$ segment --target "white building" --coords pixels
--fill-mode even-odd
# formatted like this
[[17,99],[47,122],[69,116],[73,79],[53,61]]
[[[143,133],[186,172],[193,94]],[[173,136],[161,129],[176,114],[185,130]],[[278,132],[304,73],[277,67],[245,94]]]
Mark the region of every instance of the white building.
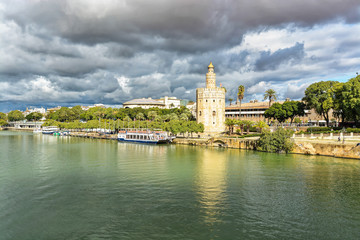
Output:
[[173,108],[180,108],[181,104],[181,100],[176,98],[177,97],[169,97],[165,96],[165,97],[158,99],[147,98],[135,99],[131,100],[127,102],[123,103],[123,107],[126,108],[133,108],[140,107],[145,109],[154,108],[170,109]]
[[159,108],[165,108],[165,104],[163,102],[149,98],[143,98],[141,99],[134,99],[127,102],[123,103],[123,107],[126,108],[133,108],[140,107],[146,109],[158,107]]
[[24,114],[24,116],[30,115],[29,114],[34,112],[44,114],[46,113],[46,109],[42,107],[40,108],[30,108],[30,109],[28,108],[25,110],[23,114]]
[[180,108],[181,104],[181,100],[176,98],[177,97],[170,97],[166,96],[164,97],[159,99],[156,101],[163,102],[164,104],[166,109],[176,108]]

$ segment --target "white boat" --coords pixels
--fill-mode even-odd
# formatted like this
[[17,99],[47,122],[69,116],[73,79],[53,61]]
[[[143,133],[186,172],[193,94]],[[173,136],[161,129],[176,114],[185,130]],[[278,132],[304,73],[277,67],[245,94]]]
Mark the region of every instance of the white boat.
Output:
[[159,144],[170,143],[173,139],[174,138],[170,136],[169,137],[167,133],[168,132],[145,129],[124,129],[119,131],[117,139],[119,140],[117,141],[132,142],[138,143],[155,144]]
[[42,134],[53,134],[58,131],[59,131],[59,128],[55,126],[49,126],[47,127],[43,127],[42,130]]

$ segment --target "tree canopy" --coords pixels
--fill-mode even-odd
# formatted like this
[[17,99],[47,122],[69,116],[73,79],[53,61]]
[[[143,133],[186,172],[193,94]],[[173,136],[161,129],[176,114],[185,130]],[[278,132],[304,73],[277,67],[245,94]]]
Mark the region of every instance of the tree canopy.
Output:
[[15,111],[10,111],[8,114],[8,120],[11,121],[20,121],[25,119],[25,118],[22,112],[18,110],[13,110]]
[[281,123],[285,122],[285,120],[290,119],[292,124],[295,117],[298,116],[304,116],[305,114],[305,105],[303,102],[293,101],[286,101],[282,104],[278,103],[274,103],[270,108],[266,110],[264,114],[266,118],[275,119]]
[[43,116],[41,113],[35,112],[33,112],[29,114],[25,117],[28,121],[36,121],[40,120]]
[[305,91],[305,95],[303,99],[303,100],[306,104],[307,109],[308,108],[313,108],[317,114],[323,116],[326,122],[327,126],[329,126],[329,122],[330,118],[329,113],[332,108],[334,108],[334,92],[335,88],[334,87],[339,83],[336,81],[320,81],[322,82],[317,82],[310,85]]
[[334,111],[334,115],[341,118],[343,123],[345,120],[349,121],[353,121],[357,124],[360,120],[360,76],[358,75],[357,77],[353,78],[348,81],[344,83],[338,83],[334,85],[333,90],[334,94],[333,95],[334,99],[333,104]]

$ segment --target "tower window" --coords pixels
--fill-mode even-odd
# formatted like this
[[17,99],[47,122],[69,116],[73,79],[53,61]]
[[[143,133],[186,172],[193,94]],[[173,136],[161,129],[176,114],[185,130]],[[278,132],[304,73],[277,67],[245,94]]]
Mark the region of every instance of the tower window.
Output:
[[208,100],[205,101],[208,102]]
[[215,100],[212,101],[215,102]]
[[213,116],[217,115],[216,114],[216,111],[213,111]]
[[201,116],[201,110],[199,113],[199,116]]

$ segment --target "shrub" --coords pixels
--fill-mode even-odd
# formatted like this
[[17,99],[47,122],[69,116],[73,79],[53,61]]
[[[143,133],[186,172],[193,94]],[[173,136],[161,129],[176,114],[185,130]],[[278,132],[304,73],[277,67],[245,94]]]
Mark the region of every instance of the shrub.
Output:
[[330,132],[338,130],[340,130],[343,128],[339,127],[311,127],[307,129],[307,132],[318,133],[323,133]]
[[360,128],[347,128],[346,131],[347,132],[360,133]]
[[291,151],[294,147],[294,143],[292,139],[290,138],[293,132],[290,130],[286,130],[282,128],[278,128],[275,132],[266,132],[261,135],[258,144],[258,149],[262,151],[279,153],[283,152],[287,153]]

